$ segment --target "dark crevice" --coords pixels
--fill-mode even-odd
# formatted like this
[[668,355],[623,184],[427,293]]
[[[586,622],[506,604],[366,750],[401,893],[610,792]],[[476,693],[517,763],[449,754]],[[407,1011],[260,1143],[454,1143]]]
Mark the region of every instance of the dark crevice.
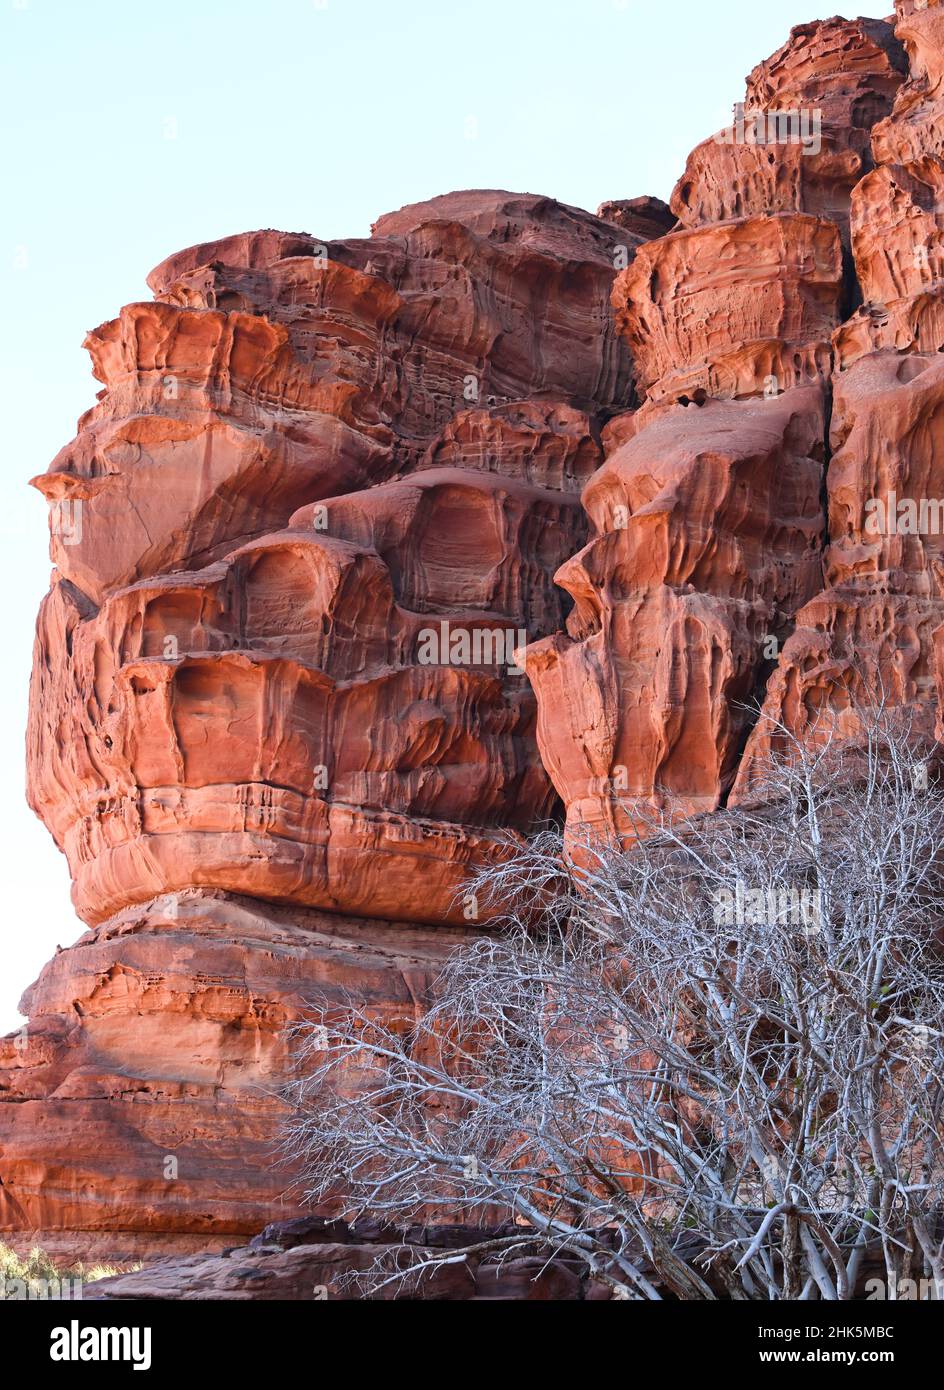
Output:
[[[746,746],[759,720],[770,679],[779,666],[779,659],[769,658],[759,664],[752,690],[743,707],[747,712],[730,781],[723,791],[719,800],[719,809],[726,808],[742,764]],[[825,556],[829,541],[829,514],[828,473],[832,455],[830,442],[833,407],[833,389],[831,378],[823,382],[823,413],[824,417],[823,460],[820,488],[820,498],[822,529],[820,534],[821,562],[820,593],[826,586]],[[779,628],[775,634],[778,638],[780,652],[795,629],[795,615],[783,615],[786,619],[782,636]]]

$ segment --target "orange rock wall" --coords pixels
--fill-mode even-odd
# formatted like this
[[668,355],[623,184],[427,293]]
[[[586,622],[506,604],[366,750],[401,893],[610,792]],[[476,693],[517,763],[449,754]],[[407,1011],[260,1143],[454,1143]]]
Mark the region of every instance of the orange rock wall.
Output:
[[67,856],[86,937],[51,961],[26,997],[30,1027],[0,1044],[0,1228],[18,1242],[115,1257],[214,1248],[293,1212],[292,1174],[274,1164],[287,1025],[317,997],[340,1009],[350,993],[407,1027],[449,950],[490,924],[466,889],[468,874],[550,819],[631,844],[640,807],[693,815],[750,793],[771,747],[753,706],[811,736],[823,710],[849,722],[855,697],[881,693],[935,723],[944,654],[944,513],[912,529],[871,525],[876,503],[944,500],[944,6],[899,0],[895,22],[832,19],[803,25],[751,75],[731,125],[695,148],[668,207],[651,198],[612,199],[595,216],[541,197],[490,191],[455,193],[381,217],[367,239],[323,242],[312,236],[261,230],[184,250],[151,272],[152,302],[128,306],[86,339],[101,392],[70,443],[35,482],[51,503],[54,580],[38,621],[28,737],[30,802]]
[[[287,1067],[285,1024],[315,1003],[351,995],[409,1023],[451,947],[486,925],[464,887],[470,872],[559,811],[536,747],[536,700],[514,651],[561,628],[570,604],[553,575],[588,533],[579,491],[601,465],[604,420],[635,402],[631,357],[612,320],[609,298],[618,262],[643,242],[637,230],[539,198],[486,191],[452,195],[381,218],[366,241],[320,243],[310,236],[258,231],[174,255],[149,276],[155,302],[130,306],[87,337],[100,398],[37,485],[51,502],[54,579],[38,620],[28,733],[29,799],[70,862],[75,909],[93,931],[50,963],[26,998],[29,1029],[5,1041],[0,1059],[0,1229],[57,1248],[115,1256],[220,1243],[293,1212],[292,1174],[277,1166],[278,1084]],[[652,235],[673,215],[653,199],[632,215]]]

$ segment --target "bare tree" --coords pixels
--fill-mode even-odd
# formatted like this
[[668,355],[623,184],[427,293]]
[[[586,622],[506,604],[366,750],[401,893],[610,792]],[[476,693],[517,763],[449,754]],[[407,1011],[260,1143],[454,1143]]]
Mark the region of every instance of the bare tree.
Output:
[[[902,1278],[931,1277],[944,1287],[942,1109],[944,1102],[944,964],[939,943],[944,799],[936,787],[938,746],[920,742],[895,711],[860,714],[854,742],[824,724],[801,742],[777,728],[778,758],[753,802],[683,823],[639,810],[639,843],[625,853],[584,836],[575,843],[543,832],[509,862],[478,877],[472,891],[502,913],[499,929],[453,955],[428,1009],[391,1025],[362,1008],[319,1013],[300,1028],[288,1152],[303,1165],[310,1202],[399,1227],[443,1214],[482,1226],[475,1250],[501,1257],[529,1250],[578,1259],[619,1298],[849,1299],[877,1266],[893,1298]],[[405,1255],[402,1269],[375,1272],[374,1285],[419,1274],[418,1257]],[[468,1258],[471,1249],[426,1254],[422,1266]]]

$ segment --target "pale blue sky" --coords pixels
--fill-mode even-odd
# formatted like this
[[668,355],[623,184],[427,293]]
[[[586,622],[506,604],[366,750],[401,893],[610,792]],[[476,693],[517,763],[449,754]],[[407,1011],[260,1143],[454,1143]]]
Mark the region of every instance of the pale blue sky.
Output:
[[[16,1001],[58,943],[70,944],[83,930],[69,903],[66,864],[23,801],[23,736],[34,614],[48,581],[45,503],[26,484],[70,438],[97,388],[80,345],[86,330],[113,316],[123,303],[148,297],[144,276],[162,257],[194,242],[257,227],[305,230],[323,238],[366,235],[378,214],[455,188],[496,187],[547,194],[592,210],[604,199],[654,193],[667,198],[691,147],[723,125],[751,67],[785,41],[791,25],[835,13],[838,0],[670,0],[329,0],[0,0],[0,83],[5,186],[0,272],[6,320],[0,351],[5,449],[0,527],[0,591],[4,596],[0,722],[5,789],[0,808],[5,913],[0,920],[0,1031],[17,1026]],[[854,12],[880,17],[892,5],[863,2]]]

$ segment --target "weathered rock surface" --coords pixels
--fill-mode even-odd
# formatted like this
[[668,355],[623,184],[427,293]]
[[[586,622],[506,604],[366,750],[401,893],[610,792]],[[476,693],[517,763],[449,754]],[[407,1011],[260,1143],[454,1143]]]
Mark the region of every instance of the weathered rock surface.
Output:
[[[739,127],[698,147],[672,199],[681,227],[642,246],[613,286],[615,320],[634,352],[644,406],[606,427],[607,461],[582,492],[593,530],[588,546],[557,573],[576,601],[565,632],[530,645],[526,664],[539,701],[539,744],[575,838],[591,830],[627,844],[638,832],[641,806],[686,815],[714,808],[751,787],[770,751],[766,720],[753,732],[753,703],[811,737],[821,711],[842,715],[851,699],[880,695],[933,715],[937,681],[933,634],[941,624],[940,535],[875,537],[868,532],[869,502],[886,494],[932,500],[944,493],[938,467],[941,319],[938,303],[940,183],[934,135],[942,64],[940,14],[905,5],[898,23],[833,19],[795,28],[787,45],[750,75]],[[851,245],[857,277],[849,277],[842,244]],[[861,296],[865,304],[842,324]]]
[[[714,135],[695,148],[673,193],[671,207],[683,226],[689,227],[771,212],[805,212],[834,221],[847,240],[851,191],[872,165],[870,129],[888,113],[908,71],[904,49],[887,22],[833,18],[794,27],[786,44],[749,75],[743,103],[732,119],[731,129]],[[738,138],[737,120],[743,121],[743,139]]]
[[[349,1227],[341,1223],[311,1219],[272,1224],[247,1245],[220,1252],[164,1259],[139,1271],[89,1284],[82,1293],[86,1301],[147,1300],[215,1301],[219,1300],[348,1301],[364,1297],[364,1276],[391,1272],[497,1233],[456,1227],[416,1227],[400,1234],[365,1221]],[[606,1284],[588,1279],[583,1263],[561,1257],[549,1261],[544,1255],[524,1255],[499,1261],[479,1254],[416,1276],[415,1281],[386,1283],[370,1296],[385,1301],[403,1297],[442,1301],[565,1301],[609,1299],[610,1291]]]
[[822,386],[805,386],[765,399],[670,406],[613,453],[583,492],[596,537],[557,573],[576,602],[566,631],[527,648],[527,670],[539,700],[539,741],[546,766],[567,806],[568,822],[575,835],[590,829],[631,838],[639,802],[687,813],[715,808],[734,774],[749,719],[748,705],[765,671],[770,641],[788,632],[792,616],[820,585],[825,412]]
[[878,352],[862,358],[836,378],[831,428],[832,455],[827,474],[829,543],[824,554],[824,590],[796,614],[796,625],[768,687],[763,720],[752,736],[739,773],[738,794],[746,790],[761,772],[770,746],[770,719],[813,737],[824,716],[839,715],[846,732],[853,733],[856,722],[851,706],[882,698],[894,705],[912,706],[930,728],[937,696],[938,667],[934,655],[934,633],[944,622],[944,466],[939,443],[944,422],[944,358],[935,354]]
[[[589,534],[578,492],[603,461],[602,424],[635,402],[630,354],[613,326],[608,298],[620,256],[642,244],[638,232],[544,198],[487,191],[453,194],[382,217],[367,240],[320,244],[308,235],[261,231],[192,248],[168,259],[149,278],[156,302],[129,306],[86,340],[103,392],[39,485],[53,503],[54,580],[39,617],[28,733],[29,800],[69,859],[75,907],[94,932],[52,962],[26,999],[30,1029],[2,1045],[0,1103],[0,1229],[59,1250],[118,1258],[249,1234],[291,1206],[291,1175],[274,1166],[286,1024],[318,993],[372,1000],[380,1011],[419,1007],[451,946],[485,924],[462,892],[470,870],[558,811],[536,747],[536,702],[514,650],[561,628],[570,605],[552,575]],[[653,220],[672,216],[654,201],[638,211]]]
[[94,372],[106,389],[49,471],[34,481],[49,499],[85,503],[80,538],[53,537],[53,557],[61,573],[96,603],[116,588],[172,569],[201,567],[248,540],[280,529],[299,506],[377,483],[413,465],[440,431],[472,401],[488,407],[534,397],[596,411],[624,408],[632,401],[630,358],[614,331],[608,304],[617,245],[640,245],[639,237],[549,199],[479,192],[448,195],[380,219],[370,240],[318,243],[310,236],[261,231],[198,246],[165,260],[148,278],[157,302],[132,305],[87,336]]
[[[944,9],[935,1],[898,0],[896,34],[909,56],[909,79],[899,88],[891,113],[872,128],[873,169],[853,190],[851,205],[852,248],[864,305],[835,333],[834,407],[831,421],[823,591],[800,613],[769,686],[763,712],[812,738],[838,719],[842,730],[855,731],[854,704],[874,698],[913,709],[919,723],[932,727],[942,681],[934,634],[944,620],[941,555],[944,526],[944,481],[940,461],[944,377],[939,352],[944,346],[942,287],[944,207]],[[749,741],[738,782],[739,796],[755,783],[770,744],[766,718]]]
[[275,1135],[285,1110],[276,1089],[289,1059],[286,1026],[319,1001],[341,1010],[352,995],[390,1021],[409,1023],[460,933],[276,906],[226,894],[192,890],[121,911],[53,958],[23,1000],[30,1017],[27,1033],[0,1041],[0,1226],[20,1242],[39,1242],[54,1255],[127,1261],[163,1251],[219,1249],[236,1235],[247,1237],[297,1207],[291,1170],[280,1164]]
[[606,201],[597,208],[597,216],[623,228],[647,240],[663,235],[675,229],[677,219],[675,211],[659,199],[646,196],[632,199]]
[[842,257],[838,231],[833,223],[802,214],[778,214],[737,220],[671,234],[643,246],[614,285],[613,300],[617,325],[632,348],[642,387],[650,400],[675,399],[700,391],[712,396],[743,396],[762,392],[771,380],[780,390],[828,376],[830,365],[829,339],[838,321],[842,286]]
[[[451,194],[380,217],[369,238],[323,243],[308,235],[262,230],[186,249],[151,273],[154,302],[131,305],[87,338],[102,393],[38,485],[53,504],[54,582],[39,617],[28,736],[30,801],[70,860],[76,909],[93,930],[50,963],[27,997],[31,1025],[0,1049],[0,1229],[22,1245],[39,1238],[58,1254],[187,1256],[101,1288],[101,1297],[312,1297],[312,1290],[394,1248],[386,1233],[266,1241],[232,1255],[208,1254],[293,1210],[292,1174],[273,1165],[286,1027],[318,994],[340,1009],[350,994],[407,1026],[453,946],[489,926],[463,892],[470,871],[561,813],[573,842],[588,832],[630,844],[641,808],[688,816],[752,793],[772,746],[753,705],[813,739],[824,716],[853,732],[855,699],[877,695],[938,723],[944,658],[944,3],[898,0],[895,21],[829,19],[802,26],[748,77],[742,120],[695,148],[671,201],[614,198],[592,215],[545,198],[489,190]],[[571,1268],[552,1266],[533,1284],[530,1269],[454,1269],[424,1297],[592,1297]]]

